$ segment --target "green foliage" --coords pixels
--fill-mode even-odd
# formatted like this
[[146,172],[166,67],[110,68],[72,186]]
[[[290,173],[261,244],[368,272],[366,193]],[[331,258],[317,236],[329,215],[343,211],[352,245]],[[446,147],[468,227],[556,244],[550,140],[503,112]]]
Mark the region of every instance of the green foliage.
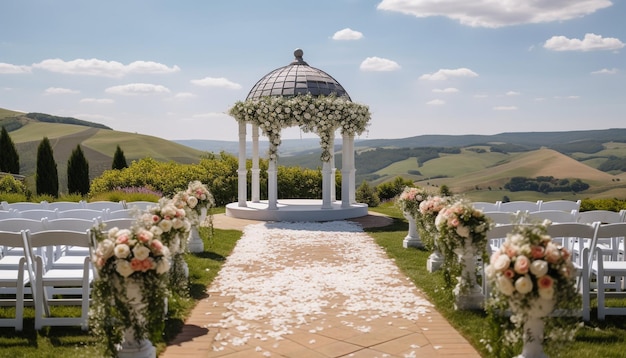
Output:
[[285,199],[294,198],[322,199],[322,189],[321,185],[322,181],[322,174],[321,170],[315,170],[297,167],[287,167],[279,166],[277,175],[279,179],[277,185],[278,196]]
[[79,144],[72,153],[68,161],[67,168],[67,177],[68,193],[73,194],[86,195],[89,191],[90,186],[89,173],[89,165]]
[[0,193],[11,193],[15,194],[26,195],[27,191],[25,185],[21,181],[17,180],[11,175],[3,175],[0,179]]
[[363,181],[361,185],[357,189],[355,193],[355,200],[360,203],[366,203],[370,207],[376,207],[380,204],[380,200],[375,190],[371,187],[369,185],[366,181]]
[[585,199],[581,201],[580,211],[603,210],[613,211],[618,212],[622,210],[626,209],[626,199],[620,199],[614,198],[612,199]]
[[591,154],[596,153],[605,149],[603,141],[595,140],[582,140],[566,143],[562,143],[555,145],[550,146],[550,148],[565,154],[570,154],[576,152]]
[[9,203],[22,202],[26,202],[27,200],[28,202],[26,194],[14,193],[10,193],[0,192],[0,201],[5,201]]
[[28,118],[36,120],[40,122],[57,123],[61,123],[68,124],[85,126],[103,129],[111,129],[111,128],[101,124],[82,120],[70,117],[60,117],[47,114],[39,113],[29,113],[25,115]]
[[19,156],[16,149],[15,145],[8,133],[7,129],[3,126],[1,131],[0,138],[0,172],[15,174],[19,174],[20,170]]
[[399,195],[403,191],[405,187],[415,187],[413,181],[397,176],[393,181],[382,183],[376,186],[376,192],[380,200],[384,200],[383,201],[392,199]]
[[589,184],[583,182],[579,179],[575,179],[571,181],[568,179],[557,179],[551,176],[540,176],[533,179],[519,176],[509,179],[511,180],[504,185],[504,188],[510,190],[511,192],[522,191],[536,191],[544,193],[555,192],[567,192],[571,191],[576,192],[580,192],[589,188]]
[[119,145],[117,145],[116,150],[113,157],[112,165],[112,169],[116,169],[120,170],[128,167],[128,166],[124,153]]
[[509,144],[507,143],[505,144],[501,144],[491,145],[490,147],[490,151],[492,152],[503,153],[520,152],[524,152],[532,149],[530,148],[525,146],[513,144]]
[[146,188],[120,188],[115,190],[104,192],[99,193],[94,195],[90,197],[90,201],[112,201],[117,202],[123,200],[127,202],[138,201],[144,201],[157,202],[162,196],[162,194]]
[[602,163],[597,169],[601,170],[605,172],[614,171],[626,171],[626,158],[619,158],[614,156],[610,156],[609,159]]
[[58,197],[59,187],[59,182],[56,162],[54,160],[52,148],[50,142],[45,136],[38,146],[37,155],[36,186],[36,193],[39,195],[44,194],[48,194],[54,197]]
[[448,196],[452,196],[452,193],[448,186],[444,184],[443,186],[442,184],[439,191],[441,196],[447,197]]

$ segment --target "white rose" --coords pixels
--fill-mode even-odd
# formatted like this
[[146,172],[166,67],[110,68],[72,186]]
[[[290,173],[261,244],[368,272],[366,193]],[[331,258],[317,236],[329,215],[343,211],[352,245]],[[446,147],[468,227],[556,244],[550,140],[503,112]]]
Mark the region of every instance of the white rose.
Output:
[[494,265],[494,270],[501,272],[509,268],[510,266],[510,259],[507,254],[502,254],[498,256],[498,257],[495,261],[493,267]]
[[175,217],[172,221],[172,227],[177,230],[182,229],[180,228],[184,227],[184,222],[187,220],[176,218]]
[[515,282],[515,288],[518,292],[522,294],[526,294],[532,291],[533,287],[532,281],[528,275],[524,275],[524,276],[518,278]]
[[144,260],[149,257],[150,251],[150,249],[142,245],[137,245],[132,249],[135,258],[139,260]]
[[543,260],[536,260],[531,263],[530,268],[531,273],[537,277],[541,277],[547,274],[549,267],[547,262]]
[[128,257],[130,253],[130,249],[128,245],[124,244],[118,244],[120,245],[116,245],[114,249],[114,253],[117,258],[124,259]]
[[554,289],[552,285],[551,287],[543,288],[539,288],[538,291],[539,296],[543,299],[549,300],[553,299],[554,295]]
[[130,276],[133,272],[133,271],[129,262],[125,260],[119,260],[119,258],[116,262],[116,270],[121,276],[126,277]]
[[156,270],[157,274],[163,274],[169,271],[171,264],[170,266],[170,262],[168,259],[162,258],[164,259],[159,260],[157,264]]
[[98,256],[105,260],[109,258],[114,255],[114,250],[115,246],[114,242],[108,239],[106,239],[99,243],[98,247],[96,252]]
[[498,276],[496,283],[501,293],[507,296],[511,296],[513,293],[515,289],[510,279],[506,278],[507,277],[500,275],[502,276]]
[[187,200],[187,204],[191,209],[195,208],[198,203],[198,199],[194,196],[190,196]]
[[164,232],[169,232],[172,228],[172,221],[170,220],[165,219],[158,223],[159,228]]

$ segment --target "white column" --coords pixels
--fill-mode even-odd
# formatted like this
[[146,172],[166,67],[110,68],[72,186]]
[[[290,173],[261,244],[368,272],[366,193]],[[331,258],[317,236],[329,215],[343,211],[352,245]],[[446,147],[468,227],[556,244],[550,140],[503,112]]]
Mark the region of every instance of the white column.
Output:
[[355,163],[354,139],[354,134],[348,136],[348,143],[349,151],[350,152],[346,153],[349,159],[349,188],[350,194],[349,198],[350,204],[356,203],[355,194],[356,185],[355,180],[355,176],[356,172]]
[[270,158],[268,165],[268,171],[267,169],[268,177],[268,210],[277,210],[277,166],[276,159]]
[[349,162],[350,164],[349,155],[349,140],[348,136],[344,134],[342,137],[342,175],[341,190],[342,208],[350,207],[350,183],[349,179],[350,173]]
[[334,148],[335,136],[335,132],[334,130],[330,137],[331,143],[331,153],[330,162],[331,166],[330,185],[330,200],[331,204],[335,202],[336,200],[336,170],[335,157]]
[[257,125],[253,125],[252,130],[252,168],[251,172],[252,176],[251,192],[251,201],[254,203],[258,203],[260,200],[260,180],[259,157],[259,129]]
[[239,121],[239,141],[238,172],[238,207],[247,207],[247,181],[246,158],[246,123],[243,121]]
[[331,175],[331,166],[330,162],[323,162],[322,173],[322,209],[331,209],[330,191],[331,187],[330,183]]

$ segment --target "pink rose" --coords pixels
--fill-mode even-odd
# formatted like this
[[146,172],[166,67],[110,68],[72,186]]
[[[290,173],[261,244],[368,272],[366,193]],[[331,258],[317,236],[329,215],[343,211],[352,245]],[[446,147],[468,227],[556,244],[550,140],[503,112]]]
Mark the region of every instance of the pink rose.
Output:
[[514,270],[519,274],[526,274],[529,270],[530,264],[530,260],[525,256],[519,256],[515,259]]
[[540,259],[544,257],[545,255],[545,248],[542,246],[537,246],[532,246],[531,249],[531,254],[532,258],[536,259]]
[[545,258],[548,262],[553,264],[558,263],[558,262],[561,258],[561,253],[558,247],[550,242],[546,248],[546,254]]
[[143,265],[142,260],[141,260],[134,258],[133,258],[130,263],[131,269],[134,271],[142,271],[143,267]]
[[537,282],[539,288],[551,288],[553,285],[553,279],[549,275],[545,275],[540,278],[539,278]]
[[514,275],[515,277],[515,272],[513,270],[509,269],[508,269],[503,272],[503,274],[504,276],[510,279],[513,279]]

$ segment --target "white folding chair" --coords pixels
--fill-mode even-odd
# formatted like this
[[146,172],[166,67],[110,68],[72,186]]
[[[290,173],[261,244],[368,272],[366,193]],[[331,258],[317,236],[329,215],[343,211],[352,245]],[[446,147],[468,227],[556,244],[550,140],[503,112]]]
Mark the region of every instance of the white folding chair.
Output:
[[550,210],[558,210],[563,211],[570,212],[574,210],[578,211],[580,208],[581,200],[574,201],[570,200],[551,200],[553,201],[541,202],[540,205],[539,211]]
[[505,225],[513,223],[517,220],[519,213],[494,211],[484,211],[484,215],[488,217],[496,226],[501,225]]
[[[582,307],[581,314],[584,321],[590,321],[590,307],[589,258],[589,254],[590,248],[596,247],[597,233],[599,223],[588,224],[576,223],[554,223],[547,226],[547,233],[555,243],[561,244],[571,252],[572,256],[572,261],[576,270],[577,283],[578,289],[582,296]],[[565,245],[573,243],[578,249],[577,256],[572,250],[572,246],[568,247]]]
[[[614,260],[607,260],[607,257],[613,257],[600,247],[595,247],[595,259],[590,266],[590,275],[595,275],[597,284],[598,320],[604,320],[608,314],[613,316],[618,315],[622,316],[626,315],[626,307],[610,307],[606,305],[606,296],[610,297],[614,296],[624,298],[626,294],[624,291],[624,282],[626,275],[626,259],[623,255],[620,259]],[[597,238],[622,238],[626,237],[626,222],[601,225],[598,229]]]
[[622,210],[618,212],[606,210],[593,210],[587,211],[579,212],[577,221],[583,223],[588,223],[599,222],[603,224],[623,222],[626,221],[626,210]]
[[58,211],[62,211],[78,209],[84,208],[84,202],[81,201],[79,202],[59,201],[61,202],[54,202],[48,203],[47,207],[50,211],[51,210],[57,209]]
[[38,209],[27,210],[19,211],[19,217],[27,219],[40,220],[44,218],[53,219],[57,218],[58,210]]
[[35,203],[33,202],[25,202],[7,203],[6,201],[2,201],[2,206],[7,210],[11,209],[19,211],[31,210],[35,210],[46,209],[46,202]]
[[135,212],[131,209],[120,209],[122,210],[108,211],[106,215],[105,220],[118,219],[123,218],[121,219],[133,218],[133,212]]
[[13,218],[15,217],[19,217],[19,212],[12,209],[8,209],[10,210],[0,210],[0,220],[5,219]]
[[527,213],[526,219],[530,222],[541,222],[545,220],[549,220],[554,223],[560,223],[577,222],[577,210],[566,211],[556,210],[542,210],[538,211],[532,212]]
[[[75,231],[55,230],[53,231],[42,231],[35,233],[25,232],[29,249],[26,254],[30,257],[27,261],[30,266],[30,271],[34,272],[35,290],[35,329],[39,330],[45,326],[80,326],[84,330],[88,330],[88,316],[91,285],[94,275],[89,256],[83,258],[83,268],[55,268],[50,254],[43,256],[34,254],[34,249],[39,248],[61,246],[73,246],[90,248],[91,236],[90,231],[79,232]],[[81,307],[81,317],[60,317],[51,315],[50,307],[56,305],[73,305]]]
[[101,221],[104,225],[104,230],[108,230],[111,228],[116,227],[120,229],[129,229],[138,222],[135,218],[116,218],[118,219],[113,219]]
[[[23,317],[26,287],[30,282],[30,277],[27,273],[26,268],[26,258],[21,256],[16,267],[4,267],[0,266],[0,286],[3,297],[0,301],[1,306],[15,306],[15,315],[10,318],[0,318],[0,327],[14,327],[16,331],[22,331],[23,327]],[[0,231],[0,246],[19,247],[24,252],[25,242],[24,232],[12,232]]]
[[[44,220],[44,226],[46,230],[64,230],[84,232],[91,229],[95,226],[99,225],[99,221],[96,219],[92,220],[71,218],[59,218],[61,219],[48,220]],[[62,264],[82,267],[82,262],[81,257],[88,256],[89,254],[89,248],[79,247],[70,247],[60,246],[53,249],[54,251],[55,264]]]
[[85,202],[84,204],[84,208],[88,209],[97,210],[106,210],[113,211],[125,209],[124,203],[120,201],[119,202],[109,201],[96,201],[94,202]]
[[[13,218],[9,219],[0,220],[0,231],[16,232],[18,233],[24,230],[28,230],[32,232],[41,231],[45,229],[43,220],[36,220],[20,218]],[[24,251],[22,246],[16,247],[7,247],[0,245],[0,266],[11,267],[17,267],[20,257],[24,256]],[[42,254],[39,250],[37,254]]]
[[83,209],[76,209],[61,211],[58,212],[57,218],[70,218],[81,219],[92,220],[96,219],[101,220],[106,217],[107,211],[106,209],[99,210],[82,208]]
[[513,201],[509,202],[504,202],[500,204],[500,211],[509,212],[531,212],[540,210],[540,205],[541,201],[534,202],[528,201]]

